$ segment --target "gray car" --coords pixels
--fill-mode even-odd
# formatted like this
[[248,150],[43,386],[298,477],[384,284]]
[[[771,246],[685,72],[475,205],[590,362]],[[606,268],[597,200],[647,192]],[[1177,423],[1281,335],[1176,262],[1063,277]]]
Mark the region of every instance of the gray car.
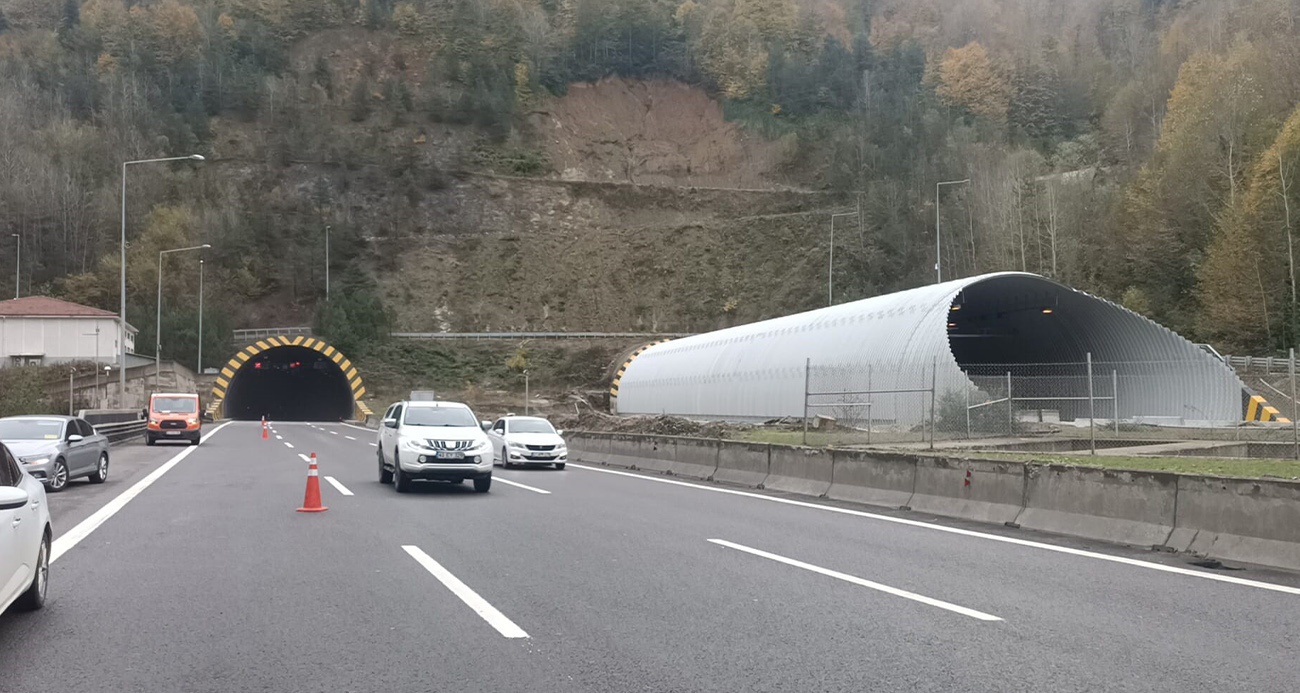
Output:
[[0,438],[29,474],[43,483],[52,493],[62,490],[72,478],[86,477],[92,483],[102,483],[107,479],[109,463],[109,441],[84,420],[67,416],[33,416],[0,417]]

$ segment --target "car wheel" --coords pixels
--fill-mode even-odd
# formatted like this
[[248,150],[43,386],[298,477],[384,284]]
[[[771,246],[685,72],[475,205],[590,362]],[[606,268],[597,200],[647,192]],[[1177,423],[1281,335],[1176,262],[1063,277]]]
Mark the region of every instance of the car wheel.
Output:
[[510,466],[508,455],[508,448],[503,447],[501,453],[501,466],[507,470]]
[[412,482],[402,470],[397,456],[395,455],[392,474],[393,482],[396,491],[400,493],[405,493],[409,491]]
[[476,478],[474,480],[474,490],[479,493],[485,493],[489,491],[491,484],[491,476]]
[[63,490],[66,486],[68,482],[68,470],[65,461],[61,458],[56,460],[49,477],[48,484],[48,489],[53,492],[57,492]]
[[564,470],[566,466],[566,463],[556,463],[555,465],[555,469],[558,470]]
[[379,482],[382,484],[388,484],[393,482],[393,472],[385,468],[382,452],[377,452],[377,457],[379,473]]
[[146,435],[146,446],[155,446],[156,440],[152,436]]
[[89,482],[95,484],[101,484],[105,482],[108,476],[109,459],[107,452],[101,452],[96,470],[88,478]]
[[16,600],[15,605],[22,610],[33,611],[43,607],[46,600],[48,578],[50,541],[47,534],[41,542],[37,559],[36,568],[32,583],[26,591]]
[[190,445],[193,446],[197,446],[199,445],[201,441],[201,437],[196,436],[196,437],[190,440]]

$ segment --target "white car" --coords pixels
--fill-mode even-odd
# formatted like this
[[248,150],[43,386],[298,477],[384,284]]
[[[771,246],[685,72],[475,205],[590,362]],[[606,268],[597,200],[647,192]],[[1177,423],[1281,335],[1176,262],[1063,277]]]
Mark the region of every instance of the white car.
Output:
[[485,493],[490,489],[493,466],[493,454],[491,444],[480,423],[466,404],[438,401],[403,401],[391,405],[385,413],[378,434],[378,454],[380,483],[392,483],[398,492],[408,492],[414,480],[430,480],[460,483],[467,479],[473,479],[475,491]]
[[0,612],[5,611],[11,604],[26,610],[40,609],[45,603],[52,532],[45,491],[42,483],[23,471],[7,447],[0,445]]
[[546,419],[526,416],[506,416],[496,421],[487,432],[497,459],[505,468],[514,464],[529,465],[554,465],[556,469],[564,469],[567,462],[567,447],[561,432],[556,430]]

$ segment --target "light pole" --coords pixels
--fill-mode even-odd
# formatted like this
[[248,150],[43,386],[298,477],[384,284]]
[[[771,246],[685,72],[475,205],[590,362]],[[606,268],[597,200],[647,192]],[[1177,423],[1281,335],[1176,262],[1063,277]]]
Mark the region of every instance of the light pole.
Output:
[[203,375],[202,359],[203,319],[203,303],[204,259],[199,259],[199,292],[198,315],[198,326],[197,369],[196,374]]
[[119,367],[119,406],[125,409],[126,387],[126,247],[126,182],[127,166],[137,164],[156,163],[186,160],[205,161],[203,155],[193,154],[188,156],[128,161],[122,163],[120,265],[120,302],[118,347]]
[[95,364],[96,364],[94,373],[95,377],[95,399],[98,400],[99,374],[99,352],[100,328],[97,324],[95,331],[92,333],[83,333],[83,336],[95,336]]
[[69,400],[68,399],[69,413],[69,417],[74,416],[73,389],[73,380],[76,372],[76,368],[70,368],[68,384]]
[[936,214],[936,261],[935,265],[936,275],[936,283],[942,283],[941,264],[940,223],[940,189],[942,186],[966,184],[970,182],[970,178],[960,180],[940,182],[936,183],[936,194],[935,198]]
[[21,235],[17,233],[13,233],[10,235],[16,239],[16,255],[15,278],[15,299],[20,298],[21,254]]
[[161,314],[163,258],[166,254],[196,250],[207,249],[211,247],[208,243],[203,245],[159,251],[157,306],[155,343],[155,367],[154,390],[158,389],[160,381]]
[[830,244],[828,262],[828,306],[833,305],[833,269],[834,247],[835,236],[834,232],[836,219],[843,217],[857,216],[859,212],[831,214],[831,221]]
[[[107,395],[108,383],[111,382],[111,375],[112,365],[104,365],[106,389],[104,400],[107,400]],[[101,408],[104,406],[104,401],[99,398],[96,392],[97,406]]]
[[325,228],[325,277],[326,299],[328,303],[330,294],[330,248],[329,243],[331,226],[327,225]]

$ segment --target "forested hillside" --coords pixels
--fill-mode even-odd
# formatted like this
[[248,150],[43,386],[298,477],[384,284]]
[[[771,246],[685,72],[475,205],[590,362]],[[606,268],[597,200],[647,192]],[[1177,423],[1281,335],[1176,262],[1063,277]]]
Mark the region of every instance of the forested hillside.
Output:
[[[133,166],[128,177],[129,316],[152,345],[158,250],[208,241],[209,325],[265,326],[314,320],[354,349],[390,323],[409,329],[703,329],[824,305],[829,215],[862,208],[861,218],[839,219],[836,230],[836,301],[932,282],[935,183],[970,178],[941,192],[945,277],[1008,269],[1038,272],[1122,303],[1185,334],[1233,351],[1269,351],[1294,345],[1298,318],[1291,216],[1300,212],[1300,0],[180,0],[0,0],[0,268],[23,238],[23,293],[46,291],[77,301],[115,309],[121,161],[199,153],[207,162]],[[197,257],[174,256],[165,274],[164,355],[192,348]],[[324,306],[324,237],[331,238],[331,302]]]

